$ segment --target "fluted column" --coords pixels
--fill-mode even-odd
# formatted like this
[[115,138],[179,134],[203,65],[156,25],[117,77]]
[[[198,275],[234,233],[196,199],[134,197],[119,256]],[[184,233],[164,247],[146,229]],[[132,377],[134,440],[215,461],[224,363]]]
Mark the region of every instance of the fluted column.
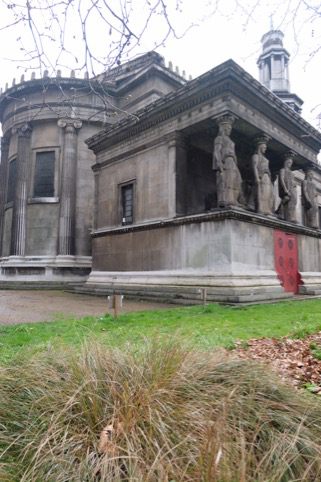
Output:
[[1,151],[0,174],[0,258],[2,255],[3,231],[4,225],[4,220],[6,197],[6,192],[8,169],[8,156],[9,152],[10,136],[5,136],[1,138]]
[[10,255],[19,256],[25,256],[26,228],[26,216],[27,198],[28,194],[27,190],[28,184],[28,174],[30,170],[30,165],[31,149],[30,142],[32,129],[28,123],[17,129],[18,140],[17,155],[17,165],[16,184],[13,208]]
[[81,128],[82,124],[80,121],[70,121],[58,120],[58,126],[64,129],[64,142],[62,168],[60,202],[59,230],[58,251],[58,255],[75,255],[75,214],[77,158],[77,130]]

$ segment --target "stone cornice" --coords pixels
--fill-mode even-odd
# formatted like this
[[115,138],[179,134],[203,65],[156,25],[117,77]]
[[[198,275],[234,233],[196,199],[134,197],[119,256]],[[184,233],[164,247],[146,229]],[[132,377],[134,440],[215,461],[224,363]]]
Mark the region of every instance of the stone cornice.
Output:
[[96,152],[108,146],[122,141],[162,122],[179,115],[188,110],[204,102],[224,94],[234,92],[239,95],[243,89],[243,96],[246,100],[246,94],[251,92],[253,97],[265,107],[273,108],[283,120],[283,124],[287,122],[295,125],[297,130],[304,134],[306,138],[311,137],[320,149],[321,145],[321,134],[285,103],[232,60],[229,60],[199,77],[177,90],[168,94],[135,113],[135,117],[127,118],[100,132],[87,140],[88,146]]
[[[117,75],[114,80],[109,78],[102,80],[98,77],[94,79],[82,79],[71,77],[66,78],[64,77],[46,77],[39,79],[35,79],[28,81],[24,81],[9,88],[0,96],[0,119],[6,107],[12,100],[28,95],[33,92],[40,92],[55,88],[59,89],[64,88],[70,89],[72,88],[85,90],[86,89],[90,92],[105,96],[110,96],[114,97],[123,96],[128,91],[137,83],[141,82],[142,78],[151,74],[151,72],[155,72],[164,77],[176,87],[184,85],[187,82],[181,76],[170,70],[163,65],[152,63],[141,66],[141,69],[134,73],[134,77],[130,78],[124,82],[117,83]],[[97,110],[97,106],[88,105],[89,108]],[[80,103],[76,107],[86,107],[88,106]],[[28,107],[24,107],[21,109],[28,109]]]
[[44,78],[31,80],[22,82],[9,88],[0,95],[0,118],[2,122],[3,113],[7,105],[12,101],[28,95],[34,92],[38,92],[40,93],[49,89],[56,89],[58,90],[62,88],[69,89],[73,88],[87,90],[94,93],[95,91],[101,95],[108,95],[115,96],[115,84],[111,82],[100,82],[96,80],[86,79],[57,77],[53,78],[46,77]]
[[305,226],[281,220],[273,216],[266,216],[236,208],[231,208],[227,209],[219,209],[204,213],[148,222],[118,227],[107,228],[101,228],[92,232],[92,238],[125,234],[130,232],[143,231],[164,228],[188,224],[207,222],[214,222],[228,220],[235,220],[264,226],[276,229],[280,229],[289,233],[300,234],[316,238],[321,238],[321,230],[312,229]]
[[[37,121],[40,115],[37,116],[40,107],[47,109],[48,115],[48,119],[55,118],[59,117],[58,111],[63,109],[61,102],[46,101],[43,103],[38,103],[31,106],[27,105],[22,106],[11,112],[1,119],[1,123],[5,124],[11,119],[22,113],[27,112],[30,116],[35,111],[34,120]],[[84,121],[92,123],[102,123],[102,120],[98,117],[103,115],[100,109],[96,106],[92,106],[91,104],[83,103],[76,103],[75,107],[80,111],[78,115],[83,118]],[[106,116],[107,118],[114,119],[115,118],[114,113],[115,109],[109,108],[111,109],[105,111],[107,115]],[[85,110],[91,111],[94,113],[90,116],[90,120],[88,120],[88,114],[86,115],[82,112]],[[42,108],[42,113],[44,110]]]

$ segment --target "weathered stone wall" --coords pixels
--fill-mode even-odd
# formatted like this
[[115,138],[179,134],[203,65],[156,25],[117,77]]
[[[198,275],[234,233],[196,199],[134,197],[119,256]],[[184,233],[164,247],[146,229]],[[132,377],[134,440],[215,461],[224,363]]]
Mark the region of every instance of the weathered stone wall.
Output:
[[131,181],[134,183],[134,217],[135,223],[147,220],[167,218],[169,216],[170,180],[173,174],[170,170],[168,155],[168,147],[165,142],[161,144],[124,158],[110,165],[101,168],[98,180],[98,203],[97,207],[98,217],[97,228],[109,227],[121,225],[120,198],[120,186],[124,183]]
[[[38,254],[52,256],[57,254],[57,244],[59,224],[59,210],[61,178],[64,160],[63,155],[63,134],[56,120],[48,120],[44,122],[34,122],[30,142],[31,153],[28,168],[26,222],[27,229],[25,254],[29,256]],[[90,232],[92,228],[93,198],[93,176],[91,167],[94,162],[94,155],[85,144],[84,140],[98,131],[95,125],[84,125],[79,131],[77,138],[77,170],[76,181],[75,250],[76,255],[88,256],[91,252]],[[55,151],[55,192],[53,197],[38,199],[33,197],[33,188],[36,153],[47,150]],[[7,205],[8,216],[6,214],[5,230],[3,246],[3,255],[8,256],[10,252],[10,225],[9,212],[13,210]],[[17,137],[15,133],[11,138],[9,154],[9,161],[17,156]]]
[[157,74],[154,76],[150,76],[137,83],[135,86],[131,86],[131,88],[128,94],[120,97],[119,102],[119,108],[127,110],[130,112],[136,111],[150,103],[165,95],[173,90],[173,86],[167,80]]
[[231,220],[183,224],[178,226],[162,227],[146,230],[140,230],[119,234],[102,235],[93,239],[95,255],[93,269],[104,271],[141,271],[164,270],[183,270],[202,271],[207,274],[244,273],[266,270],[274,270],[274,255],[273,230],[267,227]]
[[57,252],[58,224],[59,207],[57,203],[53,204],[42,204],[37,203],[33,204],[29,204],[27,210],[26,253],[27,256],[55,256]]
[[313,238],[306,236],[299,235],[298,238],[299,264],[299,272],[321,272],[321,240],[318,238]]

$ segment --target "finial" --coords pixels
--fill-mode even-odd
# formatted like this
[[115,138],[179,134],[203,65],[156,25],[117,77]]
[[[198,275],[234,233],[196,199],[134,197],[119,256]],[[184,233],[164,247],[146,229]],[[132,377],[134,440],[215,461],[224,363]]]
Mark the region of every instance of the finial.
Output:
[[84,74],[84,79],[87,80],[89,79],[89,74],[87,70]]
[[35,80],[36,76],[36,73],[34,72],[32,72],[31,76],[31,80]]
[[56,76],[57,78],[61,78],[61,70],[59,70],[61,69],[57,70]]
[[5,86],[5,91],[8,90],[8,83],[6,83]]
[[273,14],[271,14],[270,17],[270,30],[274,30],[273,19]]
[[48,78],[49,74],[48,70],[44,70],[43,74],[43,78]]
[[168,66],[169,70],[173,71],[173,65],[172,61],[169,61],[169,62]]
[[70,76],[71,78],[75,78],[75,70],[71,70]]
[[14,77],[12,81],[12,86],[15,86],[16,82],[16,80]]

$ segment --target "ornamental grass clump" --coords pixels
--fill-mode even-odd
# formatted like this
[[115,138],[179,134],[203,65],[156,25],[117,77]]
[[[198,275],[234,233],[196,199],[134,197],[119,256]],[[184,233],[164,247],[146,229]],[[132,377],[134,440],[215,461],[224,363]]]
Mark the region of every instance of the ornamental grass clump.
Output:
[[170,343],[148,344],[141,352],[129,349],[123,352],[95,344],[84,347],[81,353],[66,351],[36,355],[32,359],[16,361],[14,365],[0,369],[0,467],[1,481],[16,482],[197,482],[256,482],[321,481],[321,406],[319,400],[284,385],[265,369],[248,362],[227,358],[221,353],[198,353]]

